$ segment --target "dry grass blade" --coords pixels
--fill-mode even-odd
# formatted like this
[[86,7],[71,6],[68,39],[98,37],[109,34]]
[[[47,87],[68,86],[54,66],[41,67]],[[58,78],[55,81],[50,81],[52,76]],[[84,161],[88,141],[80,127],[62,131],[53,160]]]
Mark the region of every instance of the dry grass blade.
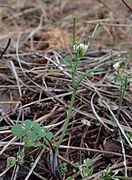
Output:
[[[86,179],[92,179],[99,178],[104,172],[107,166],[111,164],[110,169],[114,174],[117,170],[120,175],[132,177],[132,162],[131,164],[132,155],[131,151],[132,145],[131,139],[132,127],[132,116],[131,76],[130,79],[130,87],[128,83],[119,118],[117,120],[116,116],[119,104],[119,83],[114,81],[116,74],[112,66],[110,50],[112,47],[115,62],[120,61],[122,68],[129,55],[129,51],[131,48],[131,41],[132,19],[130,11],[131,5],[130,0],[125,1],[129,7],[125,6],[122,1],[115,2],[115,0],[108,1],[100,0],[91,1],[85,0],[72,1],[68,0],[63,1],[57,0],[53,1],[49,0],[44,2],[39,3],[33,0],[28,1],[2,0],[0,7],[0,75],[0,172],[1,178],[5,179],[9,178],[28,179],[65,179],[70,176],[74,179],[82,179],[80,172],[76,167],[76,162],[83,166],[84,160],[88,158],[93,159],[93,172],[92,176]],[[58,161],[58,167],[66,164],[68,171],[62,174],[57,172],[55,178],[51,172],[50,155],[50,148],[40,151],[41,147],[24,147],[23,137],[21,138],[12,137],[11,129],[16,123],[21,124],[28,119],[34,122],[37,122],[48,131],[53,131],[52,147],[57,144],[64,126],[72,94],[73,93],[71,72],[67,61],[74,62],[74,54],[72,46],[73,14],[77,16],[76,33],[77,42],[85,43],[92,33],[95,26],[98,22],[99,26],[89,50],[84,57],[79,60],[77,71],[75,78],[77,82],[81,74],[85,74],[86,70],[100,68],[104,69],[103,70],[83,79],[77,91],[73,108],[66,134],[61,146],[57,155]],[[11,155],[17,159],[17,165],[7,170],[6,161]],[[19,164],[18,152],[24,148],[24,159],[22,164]],[[125,74],[131,73],[132,62],[130,62]],[[7,42],[10,37],[11,41],[9,48]],[[119,139],[118,128],[122,132]],[[31,163],[35,164],[31,167]]]
[[132,144],[126,135],[120,124],[118,120],[114,114],[111,110],[107,103],[104,101],[104,103],[110,112],[112,116],[116,122],[118,126],[124,137],[128,143],[132,150]]
[[105,124],[101,118],[100,118],[95,110],[93,103],[93,99],[95,95],[95,93],[94,93],[91,99],[91,105],[93,112],[95,116],[99,121],[103,126],[104,124],[104,128],[105,127],[112,132],[114,130],[111,129],[106,125]]
[[4,152],[13,141],[15,141],[16,137],[13,137],[3,148],[0,152],[0,155]]
[[38,162],[43,154],[45,150],[46,149],[42,149],[34,163],[28,174],[25,179],[26,180],[28,180],[36,166]]

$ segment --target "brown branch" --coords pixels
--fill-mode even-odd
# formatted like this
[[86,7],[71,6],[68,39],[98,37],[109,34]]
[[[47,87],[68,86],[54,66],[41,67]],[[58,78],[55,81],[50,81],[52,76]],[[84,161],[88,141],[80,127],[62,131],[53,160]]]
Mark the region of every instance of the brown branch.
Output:
[[130,5],[127,4],[126,0],[122,0],[123,3],[127,6],[130,11],[132,11],[132,7],[131,9]]
[[5,53],[9,46],[11,41],[10,37],[8,41],[8,42],[5,48],[1,54],[0,57],[1,59],[2,57]]

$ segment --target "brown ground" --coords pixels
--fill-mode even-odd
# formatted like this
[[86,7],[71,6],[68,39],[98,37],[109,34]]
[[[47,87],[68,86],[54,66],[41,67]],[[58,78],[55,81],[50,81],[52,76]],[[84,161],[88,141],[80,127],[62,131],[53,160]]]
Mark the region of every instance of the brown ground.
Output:
[[[22,1],[16,0],[1,0],[0,4],[0,105],[1,116],[0,123],[0,174],[0,178],[5,179],[25,179],[31,169],[31,155],[35,161],[42,151],[42,147],[36,148],[25,148],[25,161],[23,165],[17,165],[6,172],[6,161],[9,156],[16,156],[17,152],[23,149],[23,145],[19,139],[10,143],[13,137],[10,130],[14,123],[29,119],[39,122],[53,132],[54,136],[52,143],[54,145],[58,142],[66,115],[70,101],[72,90],[71,78],[69,70],[61,64],[63,54],[68,55],[72,55],[72,42],[73,14],[77,19],[76,30],[77,40],[80,42],[86,42],[91,35],[97,23],[99,23],[99,27],[92,42],[90,49],[86,56],[79,62],[78,73],[84,73],[86,69],[97,67],[101,67],[105,70],[92,77],[84,79],[78,90],[66,136],[57,156],[58,164],[66,162],[68,170],[63,176],[55,175],[54,179],[65,179],[70,176],[74,179],[81,179],[78,169],[76,169],[74,163],[82,164],[84,159],[89,158],[93,159],[93,165],[94,169],[93,174],[89,179],[99,179],[99,177],[110,163],[111,171],[118,170],[118,175],[125,176],[123,161],[121,144],[119,140],[118,125],[113,119],[108,108],[98,102],[100,94],[116,115],[119,102],[119,90],[118,85],[112,82],[116,74],[112,68],[111,63],[110,49],[113,48],[113,54],[115,61],[120,54],[120,60],[123,64],[128,57],[132,44],[132,11],[122,1],[116,0],[62,0],[37,0]],[[132,133],[132,88],[130,81],[123,103],[119,119],[119,123],[124,132]],[[51,169],[49,149],[45,149],[29,179],[53,179]],[[132,153],[130,145],[122,134],[126,157],[128,177],[132,177]],[[81,121],[85,119],[90,122],[90,126],[83,125]],[[132,0],[127,0],[128,5],[132,8]],[[131,61],[127,73],[131,72]],[[6,50],[9,38],[11,42]],[[61,69],[56,65],[60,62]],[[77,172],[72,172],[74,168]],[[69,73],[68,77],[66,73]]]

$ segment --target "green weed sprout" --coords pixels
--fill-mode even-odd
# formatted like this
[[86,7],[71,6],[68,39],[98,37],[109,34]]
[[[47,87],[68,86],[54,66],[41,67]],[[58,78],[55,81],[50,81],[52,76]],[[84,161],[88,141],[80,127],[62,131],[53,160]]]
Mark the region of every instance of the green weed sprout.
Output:
[[132,52],[131,52],[129,57],[126,62],[121,72],[120,67],[120,63],[118,60],[115,64],[114,59],[112,54],[112,50],[111,52],[111,56],[113,65],[113,67],[115,70],[117,74],[117,76],[115,80],[119,81],[120,85],[120,96],[118,110],[117,115],[117,119],[119,119],[120,111],[122,104],[125,94],[126,90],[129,80],[130,76],[131,78],[132,73],[125,74],[125,71],[128,67],[129,63],[132,53]]
[[[73,90],[70,104],[66,120],[64,126],[63,130],[58,143],[56,147],[56,151],[58,150],[60,145],[62,142],[66,132],[69,122],[72,111],[73,106],[75,98],[76,92],[77,91],[80,84],[83,79],[87,76],[94,76],[92,75],[96,72],[102,71],[102,68],[94,69],[90,69],[86,70],[85,74],[82,74],[78,75],[78,80],[76,80],[77,70],[78,65],[79,61],[86,53],[90,45],[90,41],[86,41],[88,42],[86,44],[82,43],[80,43],[78,44],[76,40],[76,26],[75,28],[76,22],[76,18],[74,15],[73,20],[73,41],[74,57],[74,62],[72,62],[72,59],[68,57],[67,60],[67,64],[68,62],[70,69],[71,67],[72,82]],[[98,25],[97,24],[92,34],[92,38],[93,38],[98,27]]]
[[88,158],[84,160],[83,164],[78,166],[80,173],[82,177],[82,178],[86,178],[92,176],[93,172],[93,164],[91,159]]
[[[45,128],[41,126],[40,125],[38,122],[34,122],[30,120],[25,120],[23,124],[16,124],[12,127],[11,132],[12,132],[14,136],[23,138],[24,146],[25,147],[38,147],[42,146],[43,147],[47,146],[51,149],[52,153],[54,153],[54,149],[51,143],[51,141],[53,137],[53,133],[51,132],[47,132]],[[19,151],[17,154],[17,159],[17,163],[20,165],[24,164],[24,155],[25,155],[23,151]],[[12,160],[16,159],[14,156],[13,158],[11,158],[7,159],[7,164],[14,164],[11,162],[15,162]]]
[[11,157],[11,156],[7,158],[7,167],[11,167],[15,165],[16,163],[16,158],[15,157]]
[[30,120],[25,120],[23,125],[19,124],[16,124],[12,127],[11,132],[12,132],[14,136],[19,137],[23,137],[24,145],[26,147],[31,147],[31,146],[35,147],[46,145],[51,147],[51,141],[53,137],[53,133],[51,132],[46,132],[45,128],[40,126],[40,124],[36,122],[34,122]]
[[131,178],[122,176],[118,176],[118,174],[117,176],[118,170],[114,172],[113,173],[110,169],[110,165],[109,164],[105,170],[104,174],[99,177],[99,180],[131,180]]
[[60,175],[64,175],[68,170],[67,169],[67,164],[65,162],[61,163],[58,167],[58,171]]

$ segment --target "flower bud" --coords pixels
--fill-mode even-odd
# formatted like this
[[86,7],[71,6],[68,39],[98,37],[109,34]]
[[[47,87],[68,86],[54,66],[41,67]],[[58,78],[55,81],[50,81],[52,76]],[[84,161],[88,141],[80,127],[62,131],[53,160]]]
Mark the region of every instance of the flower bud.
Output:
[[78,46],[78,50],[79,48],[83,53],[87,53],[86,52],[88,48],[88,45],[86,45],[82,43],[81,42]]
[[88,48],[88,45],[86,45],[82,43],[78,44],[80,45],[74,45],[73,47],[74,51],[79,51],[79,52],[81,55],[86,53]]
[[117,63],[113,64],[113,68],[117,71],[119,70],[120,64],[119,62],[115,62]]

